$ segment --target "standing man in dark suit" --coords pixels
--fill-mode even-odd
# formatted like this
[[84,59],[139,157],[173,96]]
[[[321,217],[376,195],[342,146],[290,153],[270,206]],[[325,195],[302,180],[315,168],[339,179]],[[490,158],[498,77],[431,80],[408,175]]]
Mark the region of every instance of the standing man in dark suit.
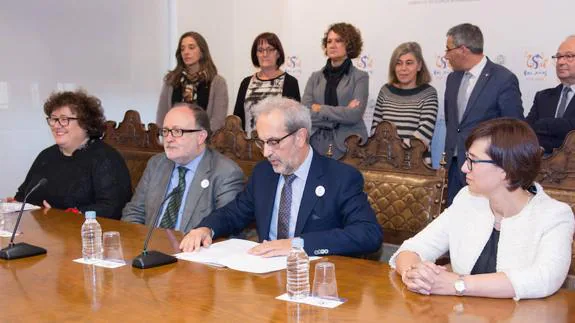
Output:
[[559,47],[557,53],[552,57],[556,63],[556,72],[561,84],[554,88],[550,88],[536,93],[533,105],[527,117],[527,120],[536,133],[541,146],[544,147],[546,154],[552,153],[553,149],[561,146],[568,132],[575,129],[575,100],[572,99],[575,93],[575,34],[567,38]]
[[[151,225],[158,211],[162,213],[158,223],[159,227],[187,232],[197,225],[206,216],[215,209],[223,206],[235,198],[244,186],[244,174],[236,163],[218,152],[206,147],[211,135],[209,118],[205,110],[194,104],[178,103],[166,114],[161,131],[165,152],[152,157],[149,162],[131,200],[124,208],[122,214],[122,221]],[[161,203],[173,190],[178,190],[162,205]]]
[[447,33],[445,56],[454,71],[448,75],[446,83],[445,100],[446,139],[445,150],[447,155],[448,179],[448,206],[462,187],[466,185],[465,176],[461,169],[466,158],[465,151],[465,141],[473,128],[480,123],[487,120],[500,117],[507,117],[524,118],[521,96],[517,77],[510,71],[504,67],[490,61],[483,53],[483,36],[479,27],[466,23],[451,28]]
[[231,203],[213,212],[183,239],[179,247],[185,251],[197,250],[201,245],[209,246],[214,238],[239,232],[255,220],[261,244],[250,250],[252,254],[266,256],[288,255],[291,245],[291,238],[300,236],[304,241],[304,248],[308,254],[317,255],[337,254],[342,255],[353,255],[373,252],[380,248],[383,235],[379,224],[363,190],[364,184],[363,177],[357,169],[332,159],[322,156],[310,146],[311,121],[309,109],[294,100],[280,97],[270,97],[260,102],[254,109],[258,137],[256,141],[267,160],[256,165],[246,187]]

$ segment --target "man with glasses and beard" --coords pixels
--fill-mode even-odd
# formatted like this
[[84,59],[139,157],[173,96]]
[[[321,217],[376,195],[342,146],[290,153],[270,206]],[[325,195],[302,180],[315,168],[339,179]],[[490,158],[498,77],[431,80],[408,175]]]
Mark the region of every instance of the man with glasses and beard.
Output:
[[[164,152],[151,158],[130,202],[123,209],[122,221],[150,225],[158,211],[162,212],[158,223],[159,227],[187,232],[199,224],[202,219],[215,209],[223,206],[232,200],[244,185],[244,176],[239,166],[234,162],[218,152],[206,147],[211,135],[210,121],[206,111],[194,104],[179,103],[169,110],[165,117],[161,134],[164,138]],[[162,201],[173,192],[172,196],[161,206]]]
[[380,249],[383,234],[372,209],[363,190],[364,182],[361,173],[353,167],[323,156],[312,149],[309,143],[311,121],[309,109],[294,100],[281,97],[271,97],[263,100],[254,108],[257,134],[256,142],[267,159],[255,167],[246,187],[233,201],[204,218],[195,229],[190,231],[179,245],[183,251],[196,251],[202,246],[209,246],[214,238],[225,236],[239,232],[255,220],[261,244],[251,249],[250,253],[267,257],[287,255],[290,249],[292,237],[301,237],[304,241],[304,250],[311,255],[355,255],[369,253]]

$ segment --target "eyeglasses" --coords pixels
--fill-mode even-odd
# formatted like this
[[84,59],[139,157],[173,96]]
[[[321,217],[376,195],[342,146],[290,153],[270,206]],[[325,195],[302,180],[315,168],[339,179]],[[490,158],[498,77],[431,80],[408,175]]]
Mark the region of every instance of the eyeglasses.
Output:
[[495,164],[497,163],[493,160],[486,160],[472,159],[469,157],[469,153],[467,153],[465,154],[466,158],[466,164],[470,172],[471,170],[472,172],[473,164],[476,163],[484,163]]
[[70,120],[77,120],[80,118],[74,117],[68,117],[62,116],[60,117],[46,117],[47,122],[49,126],[55,126],[57,121],[62,127],[67,127],[69,124]]
[[575,59],[575,54],[557,54],[553,56],[552,55],[552,59],[556,62],[557,62],[562,58],[564,58],[566,62],[570,63],[574,61]]
[[446,47],[445,52],[446,53],[450,52],[450,51],[463,47],[461,46],[462,45],[451,48]]
[[160,132],[160,136],[167,137],[169,133],[170,134],[174,137],[181,137],[186,133],[191,133],[198,132],[203,130],[205,129],[176,129],[162,128]]
[[272,47],[269,47],[265,48],[257,48],[257,53],[260,54],[271,54],[276,51],[276,48]]
[[265,141],[260,139],[254,139],[256,146],[262,150],[264,150],[264,146],[267,144],[270,149],[276,149],[281,141],[290,136],[299,130],[299,128],[278,139],[276,138],[271,138]]

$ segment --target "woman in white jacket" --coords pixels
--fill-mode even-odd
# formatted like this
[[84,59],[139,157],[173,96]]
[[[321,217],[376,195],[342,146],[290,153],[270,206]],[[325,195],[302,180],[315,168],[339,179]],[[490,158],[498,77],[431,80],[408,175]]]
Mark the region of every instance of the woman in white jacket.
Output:
[[[459,295],[517,299],[546,297],[556,292],[565,280],[571,260],[571,248],[575,223],[573,213],[569,206],[548,196],[534,180],[540,169],[542,153],[536,135],[527,123],[515,119],[501,118],[481,123],[470,135],[466,141],[466,162],[462,167],[468,185],[459,192],[452,205],[417,235],[405,241],[390,260],[390,264],[402,278],[408,289],[423,294]],[[450,255],[452,272],[443,267],[434,264],[435,260],[448,251]]]

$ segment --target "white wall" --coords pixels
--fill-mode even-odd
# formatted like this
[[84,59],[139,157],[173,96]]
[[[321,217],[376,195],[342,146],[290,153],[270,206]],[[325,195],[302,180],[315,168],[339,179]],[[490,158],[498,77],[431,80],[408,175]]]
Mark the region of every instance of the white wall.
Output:
[[[220,74],[227,80],[231,112],[241,79],[254,71],[250,58],[251,44],[256,35],[265,31],[276,32],[282,40],[288,61],[285,68],[298,78],[302,94],[309,74],[323,66],[325,60],[319,43],[328,24],[339,21],[349,21],[361,29],[364,39],[364,53],[355,64],[370,71],[370,98],[375,100],[380,87],[386,82],[388,61],[392,51],[401,42],[415,40],[422,45],[426,61],[434,76],[433,84],[439,92],[441,113],[445,78],[449,70],[443,61],[446,31],[452,26],[462,22],[471,22],[480,26],[484,32],[486,53],[492,60],[500,61],[518,75],[526,114],[536,91],[557,84],[551,58],[562,38],[573,33],[571,16],[575,9],[575,1],[571,0],[419,0],[273,0],[211,0],[108,0],[94,1],[56,0],[0,1],[0,150],[4,155],[0,164],[0,197],[13,195],[39,151],[53,142],[43,119],[42,104],[50,92],[60,85],[79,85],[101,98],[108,118],[119,121],[128,107],[139,110],[145,123],[153,121],[161,79],[173,63],[173,57],[179,35],[190,30],[198,31],[206,38]],[[440,120],[434,145],[435,151],[441,151],[443,144],[443,128]],[[8,97],[3,96],[2,84],[6,84]]]
[[[21,0],[0,2],[0,116],[0,149],[3,155],[0,162],[0,197],[12,196],[23,180],[33,160],[40,151],[54,142],[44,119],[42,104],[51,92],[60,88],[73,88],[80,86],[101,99],[108,119],[121,120],[126,109],[131,108],[139,110],[145,121],[153,121],[162,77],[168,68],[168,6],[166,0],[147,0],[145,7],[139,0],[112,0],[90,1],[60,0]],[[6,85],[7,91],[2,91],[2,84]]]
[[504,64],[518,75],[526,114],[530,109],[535,92],[544,88],[555,86],[557,82],[551,58],[562,39],[575,31],[566,27],[572,25],[572,14],[575,10],[575,0],[552,0],[544,2],[537,0],[357,0],[306,0],[242,1],[234,0],[205,2],[182,0],[175,0],[179,6],[188,9],[178,11],[178,27],[179,34],[189,30],[198,30],[206,36],[220,72],[228,81],[231,110],[241,80],[253,71],[249,57],[249,50],[254,37],[262,31],[275,31],[281,38],[286,53],[296,65],[286,66],[287,71],[296,71],[302,93],[309,75],[326,63],[319,43],[328,25],[335,22],[344,21],[352,23],[361,30],[364,41],[364,51],[355,65],[370,71],[370,99],[375,101],[380,88],[387,80],[387,70],[390,55],[395,47],[404,41],[416,41],[421,44],[427,64],[434,76],[432,84],[437,88],[440,98],[440,114],[433,144],[436,164],[444,143],[443,102],[445,79],[450,69],[444,62],[445,34],[450,27],[463,22],[469,22],[481,26],[485,39],[485,53],[493,60]]

